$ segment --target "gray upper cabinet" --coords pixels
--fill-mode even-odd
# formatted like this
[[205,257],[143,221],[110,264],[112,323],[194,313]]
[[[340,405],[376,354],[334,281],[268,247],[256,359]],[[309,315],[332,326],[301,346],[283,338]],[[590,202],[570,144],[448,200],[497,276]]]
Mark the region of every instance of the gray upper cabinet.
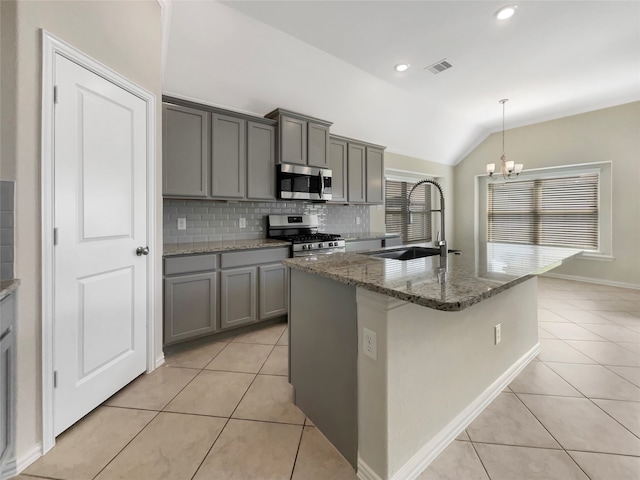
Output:
[[245,171],[246,165],[246,120],[238,118],[214,113],[212,117],[212,160],[211,183],[211,193],[212,197],[236,198],[244,198],[246,183]]
[[352,143],[348,143],[348,201],[351,203],[364,203],[366,200],[366,149],[364,145]]
[[307,122],[303,120],[286,116],[281,116],[279,120],[279,133],[280,163],[287,163],[305,165],[307,164]]
[[170,104],[163,104],[163,195],[173,196],[207,197],[208,193],[208,184],[210,156],[209,131],[209,125],[210,113],[191,108]]
[[332,171],[332,201],[339,202],[347,202],[347,160],[348,156],[347,151],[347,142],[336,138],[331,138],[329,148],[329,167]]
[[316,118],[282,109],[275,109],[264,117],[278,121],[278,132],[277,163],[283,163],[313,166],[323,168],[328,168],[329,162],[329,130],[332,123]]
[[247,198],[251,199],[266,200],[272,200],[276,199],[275,160],[275,127],[253,122],[247,122]]
[[308,125],[308,154],[307,161],[308,165],[321,168],[329,168],[329,139],[330,141],[329,127],[325,125],[314,124],[309,122]]
[[384,151],[379,148],[366,146],[366,202],[372,204],[384,204],[384,188],[383,184],[384,168]]

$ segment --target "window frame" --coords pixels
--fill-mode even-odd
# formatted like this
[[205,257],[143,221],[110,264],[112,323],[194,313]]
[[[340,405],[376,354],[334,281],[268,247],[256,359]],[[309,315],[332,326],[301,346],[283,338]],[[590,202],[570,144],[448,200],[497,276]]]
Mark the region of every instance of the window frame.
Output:
[[[599,177],[598,194],[598,208],[599,212],[598,221],[598,250],[585,251],[582,255],[576,258],[590,260],[610,261],[614,260],[612,248],[612,161],[559,166],[524,170],[517,179],[508,180],[508,182],[564,177],[589,173],[597,173]],[[505,180],[493,180],[487,175],[476,175],[476,210],[475,227],[476,248],[480,247],[478,242],[488,242],[488,184],[493,183],[505,182]]]

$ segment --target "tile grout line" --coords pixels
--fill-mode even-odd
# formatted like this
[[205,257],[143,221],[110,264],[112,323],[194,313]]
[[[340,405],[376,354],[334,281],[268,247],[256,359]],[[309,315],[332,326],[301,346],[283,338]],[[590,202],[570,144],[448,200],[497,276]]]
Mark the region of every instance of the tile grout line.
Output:
[[488,479],[492,480],[487,468],[484,463],[474,443],[470,438],[470,437],[467,432],[467,436],[469,437],[471,445],[486,474]]
[[[236,405],[222,428],[200,463],[191,478],[191,480],[195,479],[196,476],[209,455],[210,455],[211,451],[222,434],[229,423],[238,407],[247,394],[251,387],[254,383],[264,365],[268,359],[272,352],[275,347],[274,343],[271,350],[262,363],[257,373],[254,374],[254,377]],[[263,422],[266,423],[276,423],[274,422]],[[201,370],[205,370],[204,368]]]
[[[304,433],[306,425],[304,424],[303,423],[302,427],[299,440],[298,445],[292,466],[291,473],[289,480],[293,480],[293,476],[295,472],[296,462],[297,464],[298,456],[300,451],[301,443]],[[305,424],[306,422],[306,415],[305,417]]]

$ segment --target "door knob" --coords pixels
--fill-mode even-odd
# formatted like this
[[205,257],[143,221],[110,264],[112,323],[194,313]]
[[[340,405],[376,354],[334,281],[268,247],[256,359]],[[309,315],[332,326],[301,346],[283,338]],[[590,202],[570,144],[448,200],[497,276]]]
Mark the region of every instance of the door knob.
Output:
[[140,256],[145,255],[145,256],[148,255],[149,251],[149,248],[147,247],[138,247],[136,250],[136,255]]

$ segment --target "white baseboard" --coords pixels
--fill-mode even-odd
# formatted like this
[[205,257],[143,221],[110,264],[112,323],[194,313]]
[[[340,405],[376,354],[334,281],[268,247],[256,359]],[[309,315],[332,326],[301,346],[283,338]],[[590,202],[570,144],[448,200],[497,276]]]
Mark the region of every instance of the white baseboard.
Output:
[[156,358],[155,364],[155,368],[157,368],[161,366],[165,363],[165,358],[163,353],[161,356]]
[[16,469],[15,474],[19,474],[43,455],[42,447],[42,443],[38,442],[37,444],[33,445],[33,447],[26,452],[20,457],[16,461]]
[[0,473],[0,480],[6,480],[12,478],[17,475],[16,459],[9,461],[1,470]]
[[629,283],[625,282],[620,282],[602,279],[572,275],[561,274],[548,272],[542,276],[582,282],[603,285],[640,290],[640,284]]
[[357,477],[362,480],[382,480],[381,477],[376,474],[366,463],[358,454],[357,463]]
[[[526,353],[474,400],[414,455],[392,476],[390,480],[413,480],[417,478],[442,451],[475,419],[534,358],[540,351],[540,346],[538,342],[530,351]],[[358,457],[358,477],[363,480],[383,480],[362,461]]]

